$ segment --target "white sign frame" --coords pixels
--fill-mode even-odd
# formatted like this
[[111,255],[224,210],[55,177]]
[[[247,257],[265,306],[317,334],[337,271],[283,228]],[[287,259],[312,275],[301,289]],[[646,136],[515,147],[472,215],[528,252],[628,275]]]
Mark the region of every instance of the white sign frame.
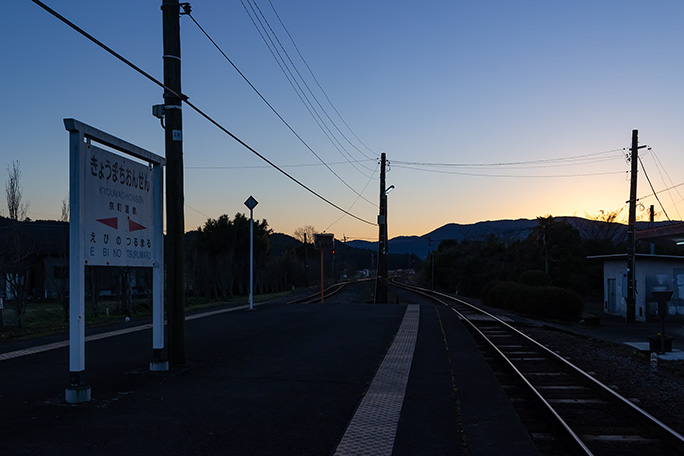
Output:
[[[90,388],[85,381],[85,296],[86,230],[96,219],[87,205],[88,197],[84,197],[86,176],[91,170],[88,154],[95,147],[97,150],[115,157],[120,155],[97,148],[92,144],[94,142],[148,163],[151,174],[150,191],[152,195],[149,202],[151,218],[150,241],[151,261],[144,264],[129,264],[133,266],[147,266],[153,268],[153,350],[155,360],[164,347],[163,282],[163,169],[166,159],[74,119],[64,119],[64,124],[70,135],[70,218],[69,231],[70,249],[69,266],[70,270],[69,287],[69,359],[70,383],[66,390],[66,401],[72,403],[84,402],[90,400]],[[166,370],[158,367],[153,370]]]

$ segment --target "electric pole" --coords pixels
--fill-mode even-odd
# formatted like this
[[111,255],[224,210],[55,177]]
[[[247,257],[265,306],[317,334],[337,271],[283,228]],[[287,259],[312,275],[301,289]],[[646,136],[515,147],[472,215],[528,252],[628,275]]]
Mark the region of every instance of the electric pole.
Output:
[[378,265],[375,303],[387,303],[387,277],[388,273],[387,256],[388,251],[387,244],[387,197],[385,185],[386,154],[383,152],[381,155],[380,178],[380,203],[378,220],[379,230]]
[[184,248],[184,197],[182,125],[181,72],[180,17],[180,5],[178,0],[163,0],[161,5],[163,24],[163,67],[165,91],[163,95],[164,99],[166,171],[167,246],[166,267],[167,276],[166,283],[167,288],[168,348],[169,362],[174,365],[183,365],[186,361]]
[[637,183],[638,140],[638,130],[633,130],[632,135],[631,156],[630,154],[631,166],[630,197],[629,202],[629,214],[627,236],[627,254],[628,258],[627,267],[627,286],[626,309],[626,322],[631,323],[635,321],[635,313],[636,309],[635,302],[635,229],[636,217]]

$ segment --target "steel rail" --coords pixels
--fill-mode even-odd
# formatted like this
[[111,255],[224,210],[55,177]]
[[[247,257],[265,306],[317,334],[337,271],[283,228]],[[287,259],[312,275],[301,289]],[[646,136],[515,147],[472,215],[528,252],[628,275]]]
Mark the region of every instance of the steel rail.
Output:
[[[324,289],[324,299],[334,295],[339,292],[346,287],[352,284],[362,282],[360,281],[349,281],[343,282],[336,283]],[[311,303],[320,302],[320,290],[314,294],[293,300],[286,303],[288,304],[307,303]]]
[[[392,281],[392,285],[418,293],[431,298],[452,309],[473,327],[476,326],[462,314],[446,303],[436,298],[438,296],[458,303],[487,316],[531,343],[545,354],[557,360],[596,386],[602,391],[646,420],[665,436],[682,451],[684,451],[684,437],[676,431],[635,404],[581,369],[569,361],[511,325],[492,314],[474,305],[456,297],[442,293]],[[492,343],[479,329],[475,328],[492,346]],[[509,360],[497,348],[496,350],[510,364]],[[522,377],[527,384],[527,379]],[[539,393],[535,391],[535,395],[539,395]],[[520,375],[519,371],[515,369]]]
[[[581,439],[567,423],[538,391],[525,377],[518,369],[492,341],[485,335],[463,314],[445,302],[432,295],[438,293],[403,284],[399,284],[395,282],[393,285],[425,296],[441,304],[450,309],[454,312],[484,339],[492,350],[502,359],[540,403],[556,422],[565,432],[570,439],[577,447],[581,451],[588,456],[593,456],[592,452],[584,443]],[[500,322],[505,323],[488,313],[482,312],[494,318]],[[448,295],[443,296],[448,297]]]

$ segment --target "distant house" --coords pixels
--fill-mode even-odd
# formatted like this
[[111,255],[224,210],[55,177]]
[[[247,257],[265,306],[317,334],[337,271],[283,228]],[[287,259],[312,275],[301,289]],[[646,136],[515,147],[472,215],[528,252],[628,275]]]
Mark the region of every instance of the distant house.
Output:
[[56,298],[68,288],[68,223],[55,221],[26,221],[20,222],[0,217],[0,292],[6,299],[13,299],[16,291],[14,284],[20,284],[26,291],[26,297],[32,299]]
[[[657,317],[657,304],[652,295],[653,290],[672,290],[673,294],[668,306],[668,315],[684,315],[684,256],[636,254],[635,263],[635,314],[635,320],[645,322],[650,317]],[[620,316],[626,316],[627,276],[627,254],[618,254],[616,255],[593,256],[588,259],[603,260],[604,292],[604,311],[609,314]]]
[[[69,223],[56,221],[27,221],[17,222],[0,216],[0,298],[14,300],[17,283],[25,290],[26,298],[31,300],[58,299],[65,296],[69,288]],[[87,290],[96,292],[100,296],[118,296],[121,290],[122,268],[110,267],[95,267],[97,273],[88,275],[86,282],[93,278],[96,282],[95,287]],[[145,293],[149,285],[149,271],[144,271],[140,268],[132,268],[126,273],[134,294]]]

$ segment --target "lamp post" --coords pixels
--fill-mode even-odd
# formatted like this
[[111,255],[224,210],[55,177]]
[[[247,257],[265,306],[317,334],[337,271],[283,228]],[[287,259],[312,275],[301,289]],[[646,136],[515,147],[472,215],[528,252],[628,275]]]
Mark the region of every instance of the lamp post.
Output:
[[249,298],[250,310],[253,310],[253,274],[254,270],[253,261],[253,210],[258,204],[257,200],[251,195],[244,203],[250,210],[250,275]]

